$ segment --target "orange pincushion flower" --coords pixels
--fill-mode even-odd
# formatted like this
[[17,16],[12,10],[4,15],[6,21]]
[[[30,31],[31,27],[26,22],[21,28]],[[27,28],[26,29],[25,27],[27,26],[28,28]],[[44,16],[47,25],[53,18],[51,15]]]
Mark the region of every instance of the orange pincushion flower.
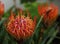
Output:
[[10,34],[18,40],[20,39],[24,39],[29,37],[33,34],[35,26],[35,22],[37,21],[34,21],[31,19],[30,18],[28,15],[27,17],[23,15],[19,15],[19,13],[15,18],[13,13],[12,13],[9,19],[9,21],[7,25],[7,30],[9,33]]
[[50,6],[48,5],[44,5],[40,6],[39,4],[38,8],[38,12],[40,16],[44,15],[43,20],[45,25],[49,26],[57,19],[58,13],[58,7],[52,4]]
[[0,18],[3,16],[4,12],[4,5],[0,0]]

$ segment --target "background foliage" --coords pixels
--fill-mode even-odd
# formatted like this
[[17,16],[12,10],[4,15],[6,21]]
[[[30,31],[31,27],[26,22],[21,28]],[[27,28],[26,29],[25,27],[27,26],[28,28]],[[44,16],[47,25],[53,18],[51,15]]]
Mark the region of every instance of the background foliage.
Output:
[[[34,16],[37,16],[37,20],[38,18],[35,30],[33,35],[28,39],[24,40],[22,44],[53,44],[51,43],[56,36],[58,32],[59,31],[57,27],[58,23],[56,21],[53,25],[52,23],[52,26],[47,28],[47,29],[44,30],[43,34],[41,33],[41,29],[43,26],[42,22],[43,16],[41,17],[39,17],[37,9],[37,7],[39,3],[34,2],[34,3],[29,4],[27,3],[25,4],[25,8],[28,9],[32,17],[32,20]],[[9,11],[5,13],[1,21],[0,22],[0,44],[21,44],[20,41],[15,40],[15,38],[14,38],[10,35],[7,33],[6,28],[4,25],[4,23],[6,20],[6,18],[7,20],[10,14],[10,10],[14,8],[12,7]],[[18,11],[15,10],[14,12],[16,13]],[[42,38],[41,35],[40,34],[42,34]],[[22,1],[23,3],[23,0],[21,0]],[[25,2],[26,1],[24,1],[24,2]]]

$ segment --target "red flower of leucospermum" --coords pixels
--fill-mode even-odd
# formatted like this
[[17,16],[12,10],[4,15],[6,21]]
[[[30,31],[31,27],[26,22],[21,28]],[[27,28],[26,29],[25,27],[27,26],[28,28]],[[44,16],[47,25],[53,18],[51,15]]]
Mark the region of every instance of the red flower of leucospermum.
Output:
[[25,39],[31,37],[32,33],[33,34],[36,22],[35,18],[34,20],[30,19],[30,17],[28,15],[27,17],[24,15],[20,15],[18,14],[15,18],[13,13],[12,13],[9,19],[9,21],[7,25],[7,29],[8,33],[12,35],[12,36],[18,40],[21,39]]
[[0,18],[3,16],[4,12],[4,5],[0,0]]
[[40,16],[44,15],[43,20],[44,24],[48,26],[49,26],[57,19],[58,13],[58,7],[53,4],[49,5],[44,5],[40,6],[39,4],[38,8],[38,12]]

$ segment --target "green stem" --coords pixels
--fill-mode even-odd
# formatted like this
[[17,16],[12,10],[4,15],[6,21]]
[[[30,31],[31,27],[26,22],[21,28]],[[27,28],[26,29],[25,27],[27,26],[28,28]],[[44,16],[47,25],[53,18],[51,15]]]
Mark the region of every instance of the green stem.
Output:
[[50,44],[55,37],[58,32],[58,30],[56,30],[53,35],[47,43],[48,44]]
[[37,29],[39,26],[39,25],[41,22],[43,18],[43,17],[42,15],[35,29],[34,33],[30,39],[29,42],[29,44],[31,44],[31,43],[33,39],[32,39],[37,30]]

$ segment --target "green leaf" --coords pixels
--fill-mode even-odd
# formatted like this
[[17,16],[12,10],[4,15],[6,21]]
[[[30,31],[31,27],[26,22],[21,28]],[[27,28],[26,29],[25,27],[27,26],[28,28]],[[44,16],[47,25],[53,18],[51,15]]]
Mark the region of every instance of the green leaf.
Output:
[[52,35],[55,31],[57,24],[54,26],[49,28],[45,31],[43,35],[43,39],[39,41],[39,44],[45,44],[46,40],[51,36],[52,36]]
[[34,2],[37,0],[20,0],[22,4],[23,3],[26,3],[31,2],[29,3]]
[[3,43],[4,38],[6,33],[5,32],[5,28],[2,24],[0,35],[0,43]]
[[3,44],[8,44],[8,37],[6,33],[3,41]]
[[3,24],[6,19],[7,18],[2,18],[2,20],[0,22],[0,26]]
[[37,16],[37,19],[41,18],[40,17],[38,13],[38,7],[37,9],[38,4],[36,3],[27,4],[29,3],[25,4],[25,8],[29,10],[27,11],[29,11],[32,18],[33,20],[34,16]]
[[52,35],[48,41],[47,40],[47,44],[50,44],[55,37],[58,32],[58,30],[56,30]]

